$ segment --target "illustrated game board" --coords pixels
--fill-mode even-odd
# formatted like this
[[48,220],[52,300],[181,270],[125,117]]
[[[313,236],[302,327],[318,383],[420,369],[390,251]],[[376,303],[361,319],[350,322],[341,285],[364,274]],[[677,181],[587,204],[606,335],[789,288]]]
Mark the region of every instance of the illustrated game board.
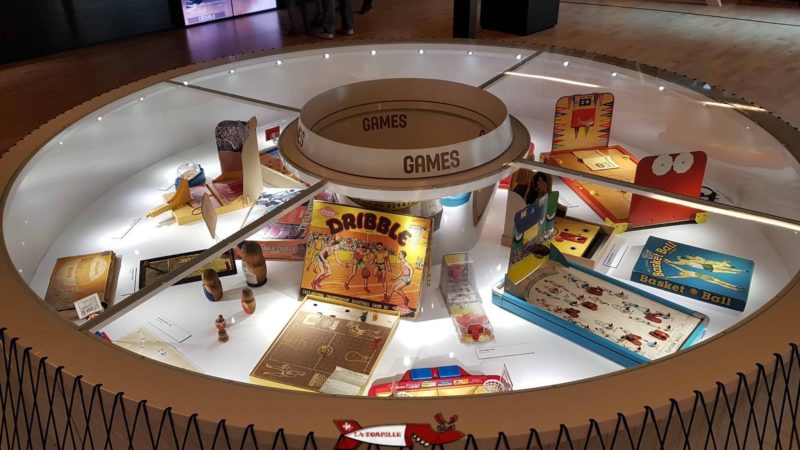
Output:
[[551,192],[540,197],[533,203],[520,210],[514,217],[513,237],[509,262],[508,277],[512,283],[518,282],[537,269],[537,267],[545,261],[550,253],[551,240],[555,232],[554,221],[557,208],[558,192]]
[[314,201],[310,229],[301,282],[301,296],[313,293],[332,299],[379,309],[395,310],[406,316],[414,316],[419,306],[432,226],[431,219],[381,212],[324,202]]
[[519,283],[505,283],[505,287],[496,288],[492,298],[494,303],[625,366],[630,366],[668,355],[691,345],[702,337],[708,321],[706,316],[667,301],[588,269],[568,263],[556,249],[552,248],[550,259]]
[[[199,250],[190,252],[154,258],[141,260],[139,266],[139,289],[143,288],[150,284],[159,277],[173,270],[177,267],[189,261],[198,255],[203,252]],[[219,276],[224,276],[236,274],[237,270],[234,258],[233,250],[229,250],[218,257],[212,259],[206,263],[200,268],[175,283],[177,285],[197,281],[199,281],[203,272],[207,269],[213,269],[217,272]]]
[[389,341],[398,322],[399,314],[393,311],[380,311],[337,302],[328,302],[320,297],[309,296],[302,303],[294,315],[251,372],[251,380],[256,383],[272,386],[279,386],[312,391],[319,391],[337,367],[365,375],[363,379],[364,385]]
[[631,279],[636,282],[709,303],[740,311],[745,309],[754,267],[754,261],[650,236],[647,241],[634,267]]
[[589,249],[601,228],[599,227],[582,221],[578,221],[563,217],[556,217],[555,222],[555,235],[551,243],[554,246],[564,255],[581,256]]
[[44,299],[44,301],[58,311],[71,310],[75,308],[74,302],[96,293],[104,303],[111,303],[114,298],[120,268],[115,253],[111,251],[104,252],[58,258],[55,264]]

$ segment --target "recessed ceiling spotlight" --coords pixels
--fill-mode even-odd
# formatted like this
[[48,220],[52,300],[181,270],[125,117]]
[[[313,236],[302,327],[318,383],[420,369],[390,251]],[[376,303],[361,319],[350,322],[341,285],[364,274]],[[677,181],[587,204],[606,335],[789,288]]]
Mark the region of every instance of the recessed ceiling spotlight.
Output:
[[325,53],[324,55],[324,59],[330,59],[331,55],[329,53]]
[[420,55],[424,54],[424,49],[419,49],[418,52]]
[[568,67],[570,63],[568,62],[570,61],[564,61],[563,64],[564,67]]
[[370,53],[373,57],[374,56],[377,54],[377,51],[373,49],[373,50],[370,51]]
[[662,85],[663,86],[659,86],[658,89],[660,91],[664,91],[665,89],[666,88]]
[[282,65],[282,60],[276,60],[276,65]]
[[230,74],[234,74],[235,73],[235,69],[231,69],[227,72]]
[[103,119],[103,117],[102,116],[98,116],[96,120],[98,121],[102,121]]
[[58,145],[64,145],[64,141],[60,141],[59,140]]
[[145,99],[145,97],[139,97],[138,101],[141,102],[143,102]]
[[184,81],[182,82],[183,86],[188,86],[189,84],[189,82],[188,81]]
[[471,55],[469,56],[473,55],[473,51],[472,50],[468,50],[470,51],[467,51],[467,55]]
[[616,77],[618,76],[618,72],[612,72],[611,75],[612,77]]
[[518,54],[515,56],[516,60],[520,60],[522,59],[522,55],[520,54]]

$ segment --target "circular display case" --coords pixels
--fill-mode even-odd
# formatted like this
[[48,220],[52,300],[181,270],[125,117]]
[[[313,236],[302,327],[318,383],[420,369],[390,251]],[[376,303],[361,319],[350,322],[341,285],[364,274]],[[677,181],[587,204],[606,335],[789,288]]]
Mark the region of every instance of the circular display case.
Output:
[[[458,427],[485,443],[502,430],[514,441],[526,437],[532,424],[553,438],[562,425],[585,432],[585,417],[612,423],[619,411],[636,415],[643,405],[667,405],[668,398],[687,403],[695,390],[711,387],[796,340],[798,249],[799,135],[763,110],[705,84],[621,61],[561,50],[455,42],[416,42],[305,48],[183,68],[120,88],[67,112],[22,141],[2,161],[5,189],[2,229],[7,256],[9,294],[3,300],[8,327],[54,362],[126,396],[197,413],[209,422],[224,417],[229,425],[268,431],[283,428],[295,438],[312,431],[320,442],[335,442],[340,432],[330,420],[352,418],[377,424],[427,421],[437,411],[460,415]],[[457,398],[380,400],[262,388],[251,383],[250,373],[298,309],[301,274],[309,270],[302,261],[268,261],[269,283],[252,289],[258,306],[251,315],[241,309],[240,292],[246,286],[240,260],[231,260],[238,273],[222,277],[223,301],[206,302],[200,281],[178,282],[203,264],[259,232],[303,202],[325,191],[375,201],[429,200],[476,190],[486,182],[441,183],[408,179],[407,189],[387,185],[383,192],[379,176],[368,189],[353,181],[308,175],[309,189],[284,174],[271,173],[270,183],[301,192],[283,205],[262,216],[245,207],[219,215],[212,234],[201,220],[182,226],[166,216],[144,217],[176,187],[176,167],[199,163],[209,180],[221,175],[213,129],[220,121],[258,119],[256,146],[263,152],[274,147],[275,126],[295,142],[292,125],[313,98],[353,83],[400,78],[441,80],[475,86],[501,101],[521,131],[530,135],[535,161],[552,149],[556,102],[564,96],[610,92],[615,96],[609,141],[637,159],[702,150],[709,157],[702,185],[716,197],[713,202],[691,199],[595,172],[584,176],[620,190],[709,210],[707,221],[631,230],[617,236],[616,251],[594,267],[615,280],[628,283],[635,260],[650,235],[751,260],[755,263],[746,307],[741,312],[648,287],[642,290],[709,317],[703,342],[671,356],[630,369],[492,304],[492,290],[508,271],[509,249],[500,244],[506,221],[507,190],[501,189],[482,206],[475,192],[463,205],[443,207],[435,236],[450,248],[467,241],[476,269],[476,286],[495,338],[478,346],[461,343],[439,290],[439,269],[421,284],[417,318],[399,320],[364,386],[398,382],[411,369],[459,366],[475,375],[508,374],[515,392]],[[113,250],[119,282],[105,312],[88,322],[76,321],[82,333],[43,303],[58,258]],[[552,182],[569,217],[602,224],[602,219],[560,177]],[[486,172],[493,181],[516,168],[527,167],[569,176],[565,169],[512,159]],[[168,263],[166,273],[142,283],[144,262],[189,253],[188,257]],[[527,414],[509,414],[511,404],[538,405]],[[214,323],[219,314],[227,319],[225,343]],[[314,347],[322,359],[336,353],[335,346]],[[190,392],[214,392],[226,401],[210,401]],[[481,212],[482,227],[472,226],[475,210]],[[629,387],[644,384],[660,387],[657,392]],[[179,393],[169,387],[181,383],[186,389]],[[95,338],[96,331],[118,346]],[[303,175],[290,159],[287,167]]]

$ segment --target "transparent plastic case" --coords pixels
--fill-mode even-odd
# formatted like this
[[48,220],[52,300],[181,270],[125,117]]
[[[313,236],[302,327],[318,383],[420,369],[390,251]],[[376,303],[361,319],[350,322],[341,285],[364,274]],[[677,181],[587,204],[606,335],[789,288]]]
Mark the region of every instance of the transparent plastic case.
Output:
[[475,272],[475,266],[467,251],[458,253],[451,253],[443,256],[440,287],[446,306],[456,328],[460,341],[464,343],[483,343],[492,341],[494,337],[493,329],[483,308],[481,298],[478,293]]

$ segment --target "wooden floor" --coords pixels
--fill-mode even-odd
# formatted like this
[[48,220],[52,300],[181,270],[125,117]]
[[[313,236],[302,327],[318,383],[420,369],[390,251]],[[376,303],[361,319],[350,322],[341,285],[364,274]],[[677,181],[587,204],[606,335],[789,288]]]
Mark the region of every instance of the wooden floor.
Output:
[[[607,54],[656,66],[710,82],[753,101],[796,125],[800,125],[800,8],[790,4],[727,4],[721,9],[700,4],[635,0],[567,0],[561,2],[559,22],[555,28],[523,38],[485,30],[479,31],[478,38],[554,45]],[[284,12],[268,12],[231,20],[153,34],[0,66],[0,153],[4,151],[39,125],[67,109],[113,88],[158,72],[195,62],[251,51],[319,41],[309,36],[285,37],[279,26],[285,22]],[[336,37],[342,40],[385,38],[446,38],[451,36],[452,0],[376,0],[374,12],[356,17],[354,37]]]

